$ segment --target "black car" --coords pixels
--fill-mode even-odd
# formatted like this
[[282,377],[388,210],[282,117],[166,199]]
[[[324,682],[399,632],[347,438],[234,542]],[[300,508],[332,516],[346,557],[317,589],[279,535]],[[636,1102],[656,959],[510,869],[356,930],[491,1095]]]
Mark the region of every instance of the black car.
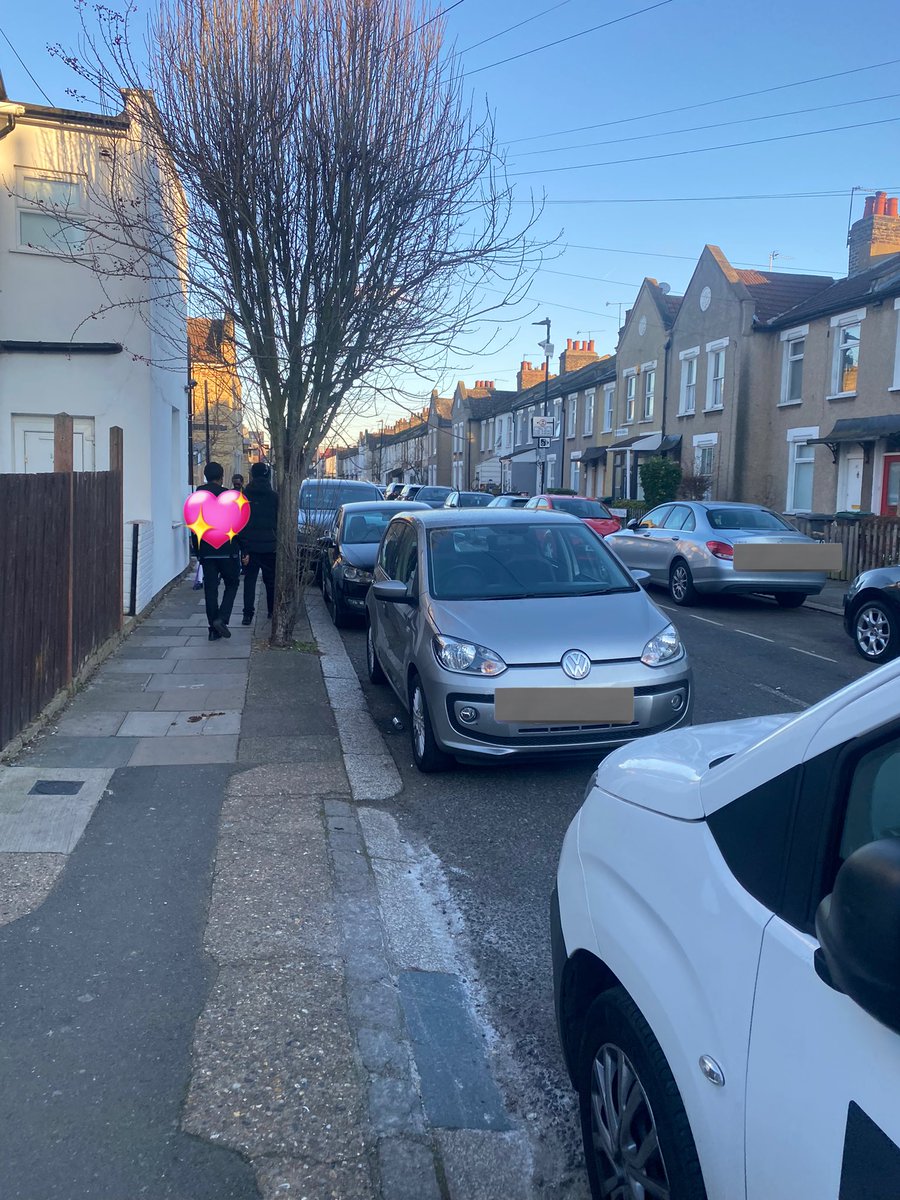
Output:
[[844,624],[846,632],[853,640],[858,653],[870,663],[884,663],[900,655],[900,566],[873,568],[856,576],[844,598]]
[[432,508],[443,508],[446,499],[450,494],[452,489],[444,486],[427,485],[420,488],[415,497],[416,501],[427,505]]
[[343,627],[352,616],[365,616],[365,602],[382,533],[394,514],[419,509],[428,509],[427,505],[411,502],[382,501],[344,504],[337,513],[331,531],[318,539],[321,550],[321,582],[324,599],[336,626]]
[[422,485],[418,484],[408,483],[403,486],[397,498],[403,501],[417,500],[417,494],[421,489]]
[[386,486],[384,493],[384,499],[388,501],[394,500],[398,498],[404,486],[401,482],[395,481]]
[[457,508],[484,507],[488,506],[493,498],[493,494],[486,492],[452,491],[447,496],[442,506],[446,508]]

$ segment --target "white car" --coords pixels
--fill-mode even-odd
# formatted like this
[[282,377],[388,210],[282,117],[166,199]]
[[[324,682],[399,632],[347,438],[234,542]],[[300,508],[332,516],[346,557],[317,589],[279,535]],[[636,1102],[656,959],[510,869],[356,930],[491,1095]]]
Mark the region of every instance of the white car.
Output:
[[694,726],[647,738],[614,751],[602,762],[565,837],[551,909],[557,1019],[567,1067],[578,1093],[592,1195],[617,1200],[896,1200],[900,1195],[900,663],[890,663],[801,713]]

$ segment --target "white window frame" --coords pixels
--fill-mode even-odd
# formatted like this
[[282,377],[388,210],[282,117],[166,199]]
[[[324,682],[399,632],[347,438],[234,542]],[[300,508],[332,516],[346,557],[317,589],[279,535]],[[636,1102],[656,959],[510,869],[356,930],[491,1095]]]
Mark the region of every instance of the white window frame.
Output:
[[[808,324],[784,331],[780,335],[780,340],[783,346],[782,359],[782,374],[780,396],[778,406],[789,406],[802,404],[803,378],[805,367],[801,369],[801,394],[799,398],[791,398],[789,394],[791,371],[791,366],[796,360],[804,363],[809,330]],[[792,347],[799,341],[804,342],[804,351],[798,355],[792,352]]]
[[861,358],[861,327],[866,315],[866,308],[858,310],[837,315],[831,318],[830,323],[834,343],[832,352],[831,387],[831,392],[827,399],[839,399],[852,397],[857,394],[856,389],[845,392],[839,390],[841,353],[843,348],[842,344],[844,331],[848,326],[860,325],[860,335],[858,345],[858,350]]
[[595,390],[589,390],[585,392],[584,408],[582,424],[582,433],[584,437],[590,437],[593,432],[595,409]]
[[[643,382],[642,395],[643,399],[641,421],[652,421],[655,401],[656,373],[656,360],[642,365],[642,374]],[[653,383],[648,395],[648,384],[652,378]]]
[[[86,234],[79,246],[54,248],[30,244],[22,237],[21,219],[23,215],[50,215],[58,220],[61,227],[68,225],[78,229],[77,222],[66,220],[67,216],[78,217],[87,217],[89,213],[87,191],[87,178],[82,174],[51,169],[18,167],[16,173],[17,183],[15,245],[16,250],[25,253],[71,257],[83,250],[88,238]],[[46,183],[60,182],[73,185],[77,192],[77,204],[62,206],[27,198],[28,180]]]
[[480,421],[480,450],[483,454],[486,448],[487,432],[487,420]]
[[578,494],[580,494],[581,478],[581,462],[580,458],[574,458],[570,460],[570,478],[569,487]]
[[812,440],[819,437],[819,427],[799,427],[786,430],[786,438],[788,449],[788,462],[785,511],[789,513],[796,512],[812,512],[812,506],[808,509],[798,509],[795,504],[796,478],[795,471],[798,464],[813,462],[813,485],[811,489],[810,502],[811,506],[814,494],[815,452],[813,448],[813,459],[806,458],[801,460],[796,458],[797,447],[805,446]]
[[[693,469],[695,474],[704,474],[701,470],[703,450],[713,449],[718,446],[719,437],[718,432],[693,435],[692,439],[693,461]],[[706,500],[713,491],[715,471],[715,459],[713,459],[713,467],[709,473],[710,479],[710,486]]]
[[611,433],[614,427],[615,407],[615,383],[604,388],[604,408],[603,427],[602,432],[607,433]]
[[[706,344],[707,362],[707,379],[705,411],[721,411],[724,407],[724,387],[726,375],[727,350],[730,344],[730,338],[721,338]],[[714,376],[714,366],[716,359],[721,354],[722,376]],[[715,400],[716,383],[720,384],[718,401]]]
[[624,372],[625,386],[625,411],[624,424],[628,425],[634,422],[635,418],[636,400],[637,368],[629,368]]
[[894,391],[900,391],[900,297],[896,297],[894,303],[894,308],[897,313],[897,330],[896,335],[892,385],[889,390]]
[[571,439],[575,437],[577,428],[577,396],[570,396],[565,398],[565,406],[566,438]]
[[[679,403],[678,416],[693,416],[696,412],[696,399],[697,373],[700,351],[700,347],[699,346],[680,352],[679,357],[681,364],[681,374],[679,392]],[[687,364],[693,360],[693,367],[694,377],[692,383],[688,385],[687,376]],[[687,406],[688,399],[687,390],[689,386],[693,388],[690,407]]]
[[554,437],[559,438],[562,433],[562,424],[563,402],[561,398],[556,398],[553,402]]

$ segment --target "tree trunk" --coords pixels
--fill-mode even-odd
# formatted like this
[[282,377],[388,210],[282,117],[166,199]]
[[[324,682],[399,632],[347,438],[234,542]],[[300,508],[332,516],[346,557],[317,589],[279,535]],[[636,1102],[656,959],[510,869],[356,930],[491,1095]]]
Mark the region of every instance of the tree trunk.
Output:
[[292,644],[298,606],[302,597],[302,592],[298,584],[298,534],[297,519],[299,490],[305,474],[305,460],[299,455],[294,461],[289,461],[279,478],[279,504],[277,534],[278,549],[276,559],[275,588],[275,603],[270,642],[274,647],[288,647]]

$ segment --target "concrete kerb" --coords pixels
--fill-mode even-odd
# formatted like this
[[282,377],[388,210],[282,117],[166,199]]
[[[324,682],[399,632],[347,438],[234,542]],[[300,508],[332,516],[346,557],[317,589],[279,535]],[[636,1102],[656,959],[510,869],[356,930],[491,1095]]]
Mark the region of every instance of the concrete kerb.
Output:
[[332,623],[321,597],[317,592],[308,591],[305,600],[310,626],[319,650],[323,676],[330,703],[334,713],[353,799],[358,802],[384,800],[397,795],[402,789],[401,777],[370,715],[362,690],[339,633]]

